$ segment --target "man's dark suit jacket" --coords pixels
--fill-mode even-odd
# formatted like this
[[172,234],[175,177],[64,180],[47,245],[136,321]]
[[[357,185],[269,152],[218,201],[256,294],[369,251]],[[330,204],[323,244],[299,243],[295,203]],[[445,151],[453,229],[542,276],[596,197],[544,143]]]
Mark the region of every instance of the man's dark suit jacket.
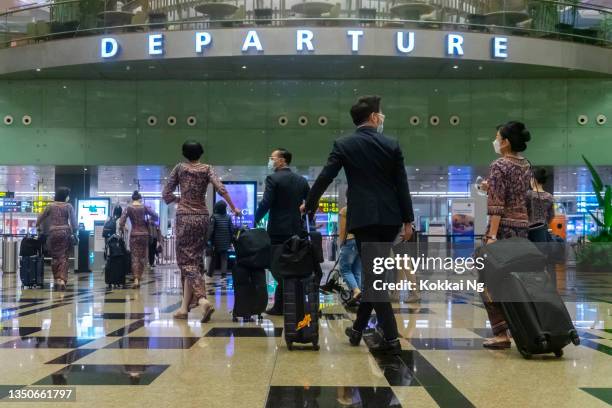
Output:
[[267,230],[270,236],[284,236],[289,237],[295,235],[299,235],[303,229],[299,207],[307,197],[309,190],[308,182],[302,177],[294,173],[288,168],[283,168],[277,170],[266,178],[264,195],[256,210],[255,221],[257,224],[269,211],[269,216]]
[[318,202],[323,193],[339,172],[342,167],[345,171],[348,183],[347,196],[347,231],[369,226],[392,226],[414,221],[412,204],[402,152],[398,142],[379,133],[373,127],[359,127],[352,135],[339,138],[335,141],[327,162],[311,189],[307,199],[306,210],[310,213],[314,212],[318,206]]

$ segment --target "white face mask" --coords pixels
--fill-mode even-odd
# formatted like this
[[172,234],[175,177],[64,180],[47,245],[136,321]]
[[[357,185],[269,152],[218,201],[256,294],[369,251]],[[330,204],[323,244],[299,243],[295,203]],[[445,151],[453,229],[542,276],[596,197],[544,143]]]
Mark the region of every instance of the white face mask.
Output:
[[501,148],[500,143],[498,139],[495,139],[493,142],[493,144],[494,150],[496,154],[501,154]]
[[271,159],[269,159],[267,166],[268,170],[272,172],[275,170],[274,161]]

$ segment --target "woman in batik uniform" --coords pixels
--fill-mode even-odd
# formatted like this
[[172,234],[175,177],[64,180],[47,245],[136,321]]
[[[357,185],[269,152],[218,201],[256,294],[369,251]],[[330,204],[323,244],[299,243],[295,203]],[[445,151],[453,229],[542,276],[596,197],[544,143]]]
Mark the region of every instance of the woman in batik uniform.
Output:
[[[528,160],[519,154],[527,149],[526,143],[531,139],[531,135],[522,122],[509,122],[503,126],[499,126],[495,141],[493,143],[495,152],[501,156],[490,165],[489,174],[486,181],[488,197],[488,214],[490,218],[485,243],[490,243],[498,240],[516,237],[527,238],[529,225],[526,199],[530,184],[532,172]],[[508,327],[505,316],[498,302],[493,301],[487,289],[482,294],[484,305],[486,309],[494,336],[483,343],[483,347],[498,349],[510,348],[510,340],[508,334]]]
[[129,218],[131,225],[129,243],[131,254],[131,269],[134,276],[133,288],[139,288],[145,265],[148,259],[149,233],[149,224],[158,221],[158,215],[150,208],[143,204],[141,195],[138,191],[134,191],[132,195],[132,203],[125,209],[119,221],[119,228],[124,234],[126,221]]
[[68,203],[69,199],[70,189],[66,187],[59,187],[56,191],[54,201],[47,206],[41,215],[37,218],[37,228],[41,229],[44,224],[48,233],[46,241],[48,252],[52,259],[51,265],[54,279],[54,288],[58,290],[66,290],[67,276],[69,261],[69,257],[73,249],[73,237],[77,230],[77,224],[74,209],[71,204]]
[[[226,189],[214,172],[212,166],[199,162],[204,150],[199,142],[189,141],[183,144],[182,150],[183,156],[189,161],[177,164],[168,177],[168,181],[163,191],[163,198],[167,204],[177,203],[176,216],[176,246],[177,262],[181,272],[183,299],[181,307],[173,316],[177,319],[186,319],[189,311],[199,305],[203,307],[203,316],[201,320],[204,323],[208,321],[214,311],[214,307],[206,298],[203,276],[204,270],[203,256],[206,245],[207,230],[209,221],[209,214],[205,201],[208,184],[212,183],[216,190],[225,200],[236,215],[241,215],[240,210],[236,208]],[[173,193],[180,186],[180,198]]]

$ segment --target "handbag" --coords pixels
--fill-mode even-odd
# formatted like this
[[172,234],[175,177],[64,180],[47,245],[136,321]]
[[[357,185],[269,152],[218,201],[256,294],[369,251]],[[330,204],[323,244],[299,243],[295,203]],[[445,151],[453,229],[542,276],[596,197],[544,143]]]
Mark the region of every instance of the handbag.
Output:
[[[541,243],[550,242],[551,238],[548,230],[548,226],[544,223],[539,222],[529,225],[528,230],[528,239],[532,242],[536,242]],[[540,192],[536,188],[536,192],[538,195],[538,204],[541,210],[543,210],[541,196]],[[533,172],[531,162],[527,160],[530,166],[530,170],[532,173],[532,179],[533,177]]]

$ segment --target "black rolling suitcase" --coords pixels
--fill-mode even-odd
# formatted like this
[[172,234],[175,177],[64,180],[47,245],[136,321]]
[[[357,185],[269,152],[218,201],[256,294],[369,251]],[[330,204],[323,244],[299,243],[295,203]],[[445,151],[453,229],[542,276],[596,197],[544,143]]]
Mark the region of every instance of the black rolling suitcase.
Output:
[[265,274],[265,268],[270,267],[271,251],[270,238],[266,231],[259,228],[252,229],[240,228],[236,234],[234,241],[236,256],[236,262],[232,267],[235,301],[233,311],[233,321],[237,321],[239,317],[246,321],[250,321],[252,315],[257,315],[259,321],[264,318],[260,315],[265,311],[268,301],[267,286]]
[[294,343],[311,343],[314,350],[319,350],[319,337],[318,333],[319,323],[319,284],[321,277],[320,270],[320,254],[311,238],[308,221],[306,223],[308,235],[305,239],[295,236],[286,241],[280,250],[280,254],[274,260],[274,268],[283,279],[283,298],[284,336],[288,349],[292,351]]
[[106,262],[104,270],[105,276],[105,282],[110,288],[114,286],[125,286],[126,276],[130,270],[131,262],[129,253],[126,248],[124,240],[117,235],[113,235],[109,239],[106,246]]
[[301,278],[284,278],[283,283],[283,295],[284,335],[288,350],[293,350],[293,343],[311,343],[314,350],[319,350],[319,335],[318,331],[319,327],[319,286],[315,279],[313,274],[312,276]]
[[579,338],[566,307],[549,275],[546,270],[547,258],[535,244],[524,238],[512,238],[495,242],[479,249],[476,254],[484,259],[484,267],[481,273],[481,278],[494,301],[499,302],[518,350],[524,358],[529,358],[534,354],[554,353],[558,357],[562,356],[564,347],[570,343],[579,344]]
[[263,320],[262,314],[266,309],[268,301],[267,284],[266,282],[265,269],[261,268],[248,268],[238,263],[234,265],[232,272],[234,289],[234,297],[235,301],[233,309],[233,321],[238,321],[239,317],[246,321],[250,321],[252,315],[257,315],[258,320]]
[[516,346],[523,357],[528,359],[534,354],[554,353],[558,358],[563,355],[563,348],[570,343],[576,345],[580,344],[580,340],[563,300],[557,293],[553,282],[547,273],[543,271],[530,273],[526,272],[522,273],[512,272],[507,280],[506,290],[513,295],[513,301],[500,303]]
[[38,287],[42,288],[44,283],[44,259],[41,253],[33,256],[22,256],[20,260],[20,276],[22,287],[26,287],[33,288]]

